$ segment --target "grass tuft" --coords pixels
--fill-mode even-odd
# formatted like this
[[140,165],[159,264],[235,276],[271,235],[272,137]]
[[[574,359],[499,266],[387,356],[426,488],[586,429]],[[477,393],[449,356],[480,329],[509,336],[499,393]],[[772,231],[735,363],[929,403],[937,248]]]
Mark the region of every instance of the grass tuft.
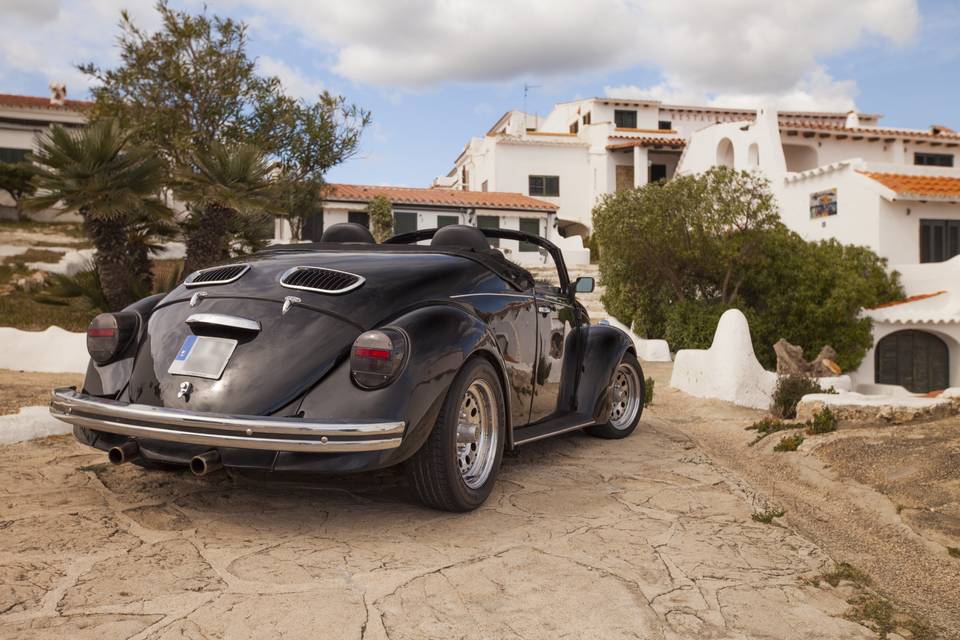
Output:
[[811,435],[822,434],[836,431],[837,427],[837,420],[835,416],[828,407],[824,407],[813,416],[813,419],[807,422],[806,434]]

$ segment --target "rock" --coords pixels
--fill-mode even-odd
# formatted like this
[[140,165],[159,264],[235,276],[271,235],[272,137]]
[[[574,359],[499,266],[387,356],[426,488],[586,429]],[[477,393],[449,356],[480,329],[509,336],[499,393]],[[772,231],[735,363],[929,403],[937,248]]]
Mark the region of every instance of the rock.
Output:
[[792,344],[782,338],[774,344],[774,350],[777,356],[777,365],[776,370],[779,375],[810,375],[812,367],[803,357],[803,348]]
[[820,378],[836,376],[842,374],[842,369],[836,363],[837,353],[831,346],[823,346],[818,355],[812,362],[808,362],[804,359],[802,347],[789,343],[786,339],[781,339],[773,346],[777,357],[777,373],[781,375],[802,375]]

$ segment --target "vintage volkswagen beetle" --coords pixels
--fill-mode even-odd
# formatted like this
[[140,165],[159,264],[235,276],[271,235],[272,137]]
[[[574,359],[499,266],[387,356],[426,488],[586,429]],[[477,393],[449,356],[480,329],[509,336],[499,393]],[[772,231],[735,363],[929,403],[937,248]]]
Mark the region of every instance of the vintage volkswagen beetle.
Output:
[[[187,465],[199,476],[221,467],[277,471],[350,472],[404,463],[413,489],[422,502],[442,510],[470,510],[480,505],[492,490],[504,449],[580,428],[610,440],[625,437],[635,429],[643,409],[644,379],[629,336],[608,325],[592,325],[574,293],[594,289],[591,277],[570,284],[560,249],[542,238],[511,230],[485,230],[459,225],[404,234],[377,245],[365,227],[348,223],[330,226],[318,243],[277,246],[242,261],[195,272],[169,294],[145,298],[124,311],[95,317],[86,334],[91,360],[82,389],[56,389],[51,404],[52,415],[71,424],[79,441],[107,452],[113,463],[131,462],[149,467]],[[536,243],[554,259],[560,286],[544,285],[489,245],[487,236]]]

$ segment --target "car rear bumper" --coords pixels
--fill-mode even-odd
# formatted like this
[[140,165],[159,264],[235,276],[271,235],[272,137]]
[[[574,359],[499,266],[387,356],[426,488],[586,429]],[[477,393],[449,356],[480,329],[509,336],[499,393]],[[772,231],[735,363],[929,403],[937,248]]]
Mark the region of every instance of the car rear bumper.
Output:
[[193,412],[139,404],[127,403],[85,395],[70,387],[53,390],[50,410],[53,417],[81,428],[133,438],[172,443],[276,452],[311,453],[341,453],[386,451],[400,447],[406,424],[402,421],[364,422],[314,422],[299,418],[233,415]]

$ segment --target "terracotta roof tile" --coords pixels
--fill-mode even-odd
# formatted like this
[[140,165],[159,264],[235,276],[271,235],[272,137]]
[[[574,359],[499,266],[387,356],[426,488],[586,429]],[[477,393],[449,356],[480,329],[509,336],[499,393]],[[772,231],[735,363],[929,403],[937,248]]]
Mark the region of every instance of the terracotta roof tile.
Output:
[[912,129],[904,129],[884,127],[847,127],[842,124],[836,124],[824,122],[804,120],[796,120],[794,121],[780,121],[780,128],[790,130],[824,130],[853,135],[875,137],[891,137],[914,138],[945,140],[960,140],[960,135],[945,128],[941,128],[938,133]]
[[465,191],[441,188],[412,188],[368,185],[336,184],[327,184],[324,190],[324,198],[331,201],[366,202],[377,196],[384,196],[394,204],[443,206],[552,212],[557,209],[558,205],[518,193]]
[[55,105],[50,102],[50,98],[0,93],[0,106],[47,109],[58,110],[68,110],[81,111],[89,108],[93,105],[92,101],[66,100],[63,105]]
[[860,171],[858,172],[874,180],[895,191],[898,195],[933,198],[960,198],[960,177],[900,174]]
[[675,138],[642,137],[640,138],[631,138],[629,141],[610,144],[606,146],[606,150],[623,150],[638,147],[660,146],[677,147],[683,147],[686,143],[683,139]]
[[939,292],[920,294],[915,295],[899,300],[897,300],[881,304],[874,307],[871,309],[883,309],[919,301],[935,297],[947,293],[946,291],[937,291]]

